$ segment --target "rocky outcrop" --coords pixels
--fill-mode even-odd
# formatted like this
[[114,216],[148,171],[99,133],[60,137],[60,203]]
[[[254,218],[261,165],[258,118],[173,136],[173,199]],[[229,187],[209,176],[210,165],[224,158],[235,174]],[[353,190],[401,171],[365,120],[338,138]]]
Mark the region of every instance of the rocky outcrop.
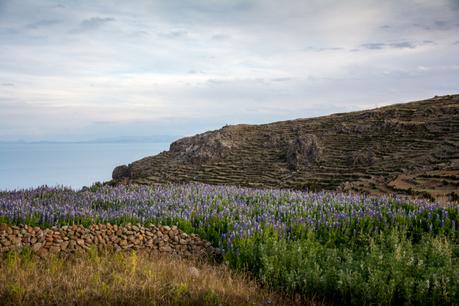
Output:
[[319,160],[321,153],[321,149],[317,137],[313,134],[306,134],[299,134],[294,140],[290,142],[287,152],[287,161],[289,169],[296,170],[303,168],[306,168],[317,162]]
[[175,226],[157,226],[153,225],[143,226],[139,224],[122,226],[107,224],[95,224],[86,228],[80,225],[75,225],[47,228],[33,227],[25,225],[13,226],[5,224],[0,224],[0,253],[28,247],[36,254],[42,257],[51,254],[69,254],[88,251],[92,245],[102,251],[120,251],[141,250],[151,253],[173,255],[185,258],[213,257],[219,254],[219,250],[212,247],[210,242],[202,240],[195,234],[188,235],[180,230]]
[[238,125],[236,126],[226,126],[220,130],[207,132],[191,137],[186,137],[173,142],[170,146],[170,152],[174,155],[174,159],[181,161],[196,163],[200,163],[214,161],[222,158],[231,153],[231,150],[239,146],[244,139],[244,133],[248,126],[249,125]]
[[125,178],[129,178],[130,176],[130,170],[128,166],[124,165],[120,165],[115,168],[112,173],[112,178],[116,180],[119,180]]

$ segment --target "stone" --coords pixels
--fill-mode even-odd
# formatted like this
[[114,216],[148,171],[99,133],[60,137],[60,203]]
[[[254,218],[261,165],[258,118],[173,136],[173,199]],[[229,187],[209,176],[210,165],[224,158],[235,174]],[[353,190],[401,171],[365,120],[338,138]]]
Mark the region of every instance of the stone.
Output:
[[200,276],[200,272],[197,268],[193,266],[194,267],[190,267],[189,270],[190,275],[194,278],[199,278]]
[[69,241],[65,241],[63,242],[62,242],[60,246],[62,251],[66,250],[69,244]]
[[34,245],[33,243],[32,249],[35,253],[36,252],[42,247],[42,243],[35,243]]
[[10,227],[6,224],[2,223],[1,225],[0,223],[0,232],[5,231],[5,233],[8,229]]
[[42,248],[38,250],[37,255],[41,257],[41,258],[45,258],[48,254],[48,250],[44,248]]
[[49,248],[49,252],[55,254],[59,253],[61,249],[60,248],[59,246],[55,245],[54,245]]
[[160,252],[165,252],[170,253],[172,250],[173,249],[169,246],[167,245],[159,248]]
[[127,240],[131,241],[132,242],[136,240],[136,237],[133,235],[129,235],[131,236],[128,236]]
[[[116,227],[112,226],[113,230],[106,231],[107,225],[91,225],[88,229],[81,226],[74,225],[63,228],[55,227],[42,230],[38,228],[34,228],[21,226],[13,228],[6,225],[2,226],[2,232],[0,232],[0,252],[5,252],[15,248],[19,248],[23,246],[30,246],[35,253],[43,257],[49,254],[58,254],[62,252],[70,253],[81,252],[89,249],[89,245],[94,244],[99,250],[109,250],[117,252],[121,250],[146,250],[151,253],[166,253],[174,256],[183,257],[200,256],[203,254],[219,253],[212,248],[210,243],[202,240],[198,236],[194,234],[190,236],[181,231],[175,226],[144,227],[139,224]],[[116,231],[122,233],[117,236]],[[28,233],[29,229],[32,233]]]

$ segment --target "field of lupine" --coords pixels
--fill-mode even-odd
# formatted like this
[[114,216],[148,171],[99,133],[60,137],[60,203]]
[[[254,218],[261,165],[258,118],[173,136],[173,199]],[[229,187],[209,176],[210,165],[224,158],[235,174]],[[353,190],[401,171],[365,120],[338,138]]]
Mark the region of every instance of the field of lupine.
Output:
[[84,191],[49,187],[0,193],[0,223],[9,223],[48,226],[76,223],[86,225],[94,223],[149,223],[174,224],[189,233],[196,233],[224,251],[224,259],[232,268],[250,272],[265,286],[306,297],[320,297],[343,304],[459,304],[459,245],[458,234],[459,210],[457,206],[442,207],[425,201],[409,201],[390,196],[372,197],[361,195],[327,192],[314,193],[283,190],[262,190],[223,186],[212,186],[200,184],[183,185],[99,187]]

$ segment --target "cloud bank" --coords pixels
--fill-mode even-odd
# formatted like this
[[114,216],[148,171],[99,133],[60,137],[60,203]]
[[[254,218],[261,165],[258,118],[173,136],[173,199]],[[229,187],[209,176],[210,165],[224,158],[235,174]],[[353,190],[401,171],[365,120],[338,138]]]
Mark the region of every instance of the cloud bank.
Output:
[[342,1],[320,0],[279,2],[274,0],[180,1],[73,1],[1,0],[0,8],[0,140],[25,139],[83,139],[125,135],[139,136],[160,134],[185,135],[236,123],[259,123],[369,108],[387,104],[459,92],[459,6],[456,0],[422,1]]

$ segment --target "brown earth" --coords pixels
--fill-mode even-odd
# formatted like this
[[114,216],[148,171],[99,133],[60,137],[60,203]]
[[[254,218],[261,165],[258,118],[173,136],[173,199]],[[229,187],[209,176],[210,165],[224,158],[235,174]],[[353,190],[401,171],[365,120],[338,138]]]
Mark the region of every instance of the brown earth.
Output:
[[383,107],[371,110],[337,114],[309,119],[301,119],[258,125],[236,125],[180,139],[171,144],[169,151],[141,159],[126,166],[117,167],[113,173],[112,184],[123,183],[152,184],[168,182],[186,182],[195,181],[212,184],[227,184],[254,187],[266,187],[321,190],[350,190],[372,193],[400,192],[429,198],[457,200],[459,176],[459,95],[448,95],[420,101]]

